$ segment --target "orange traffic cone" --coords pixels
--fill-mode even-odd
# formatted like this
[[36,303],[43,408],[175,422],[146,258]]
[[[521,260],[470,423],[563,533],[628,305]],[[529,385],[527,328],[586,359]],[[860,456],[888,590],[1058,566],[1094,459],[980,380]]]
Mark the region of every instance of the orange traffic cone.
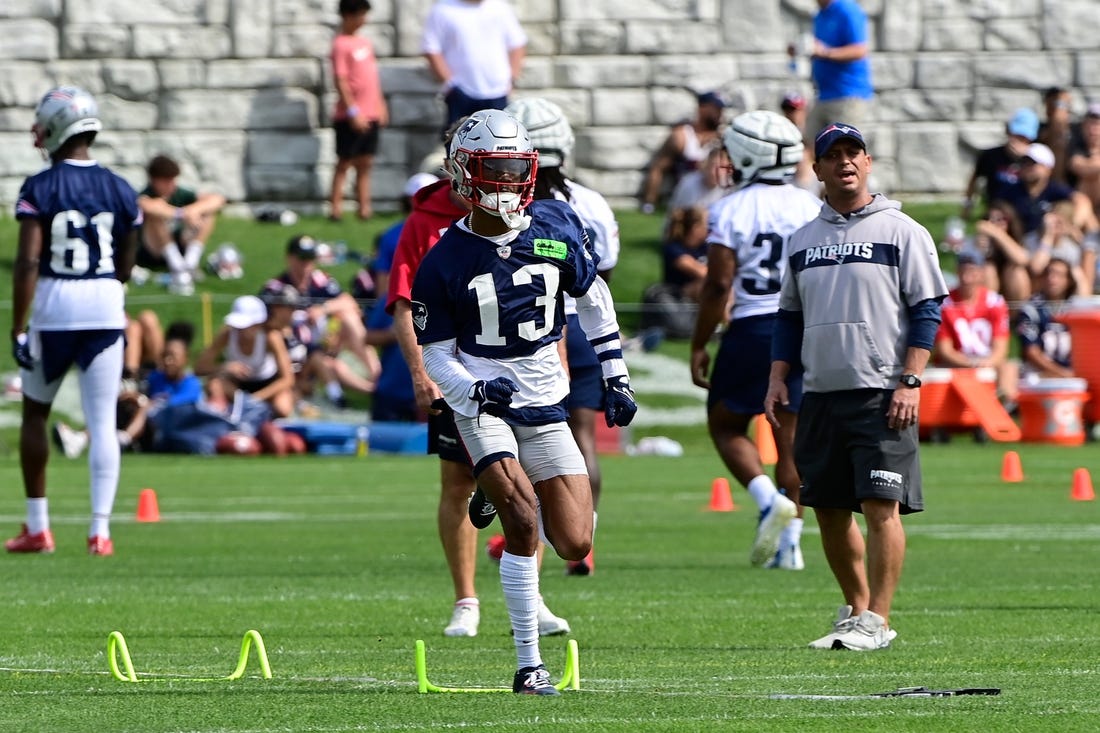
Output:
[[159,522],[160,518],[157,495],[152,488],[145,488],[140,492],[136,517],[136,521],[141,522]]
[[1016,451],[1008,451],[1004,454],[1001,475],[1001,481],[1011,483],[1022,482],[1024,478],[1020,456]]
[[712,490],[710,503],[708,507],[708,511],[721,512],[732,512],[738,509],[733,500],[728,480],[723,477],[717,477],[712,482]]
[[759,415],[754,419],[755,427],[755,444],[764,465],[774,465],[778,462],[778,457],[776,445],[771,425],[764,415]]
[[1090,472],[1085,468],[1079,468],[1074,471],[1071,495],[1071,499],[1078,501],[1091,501],[1095,500],[1095,494]]

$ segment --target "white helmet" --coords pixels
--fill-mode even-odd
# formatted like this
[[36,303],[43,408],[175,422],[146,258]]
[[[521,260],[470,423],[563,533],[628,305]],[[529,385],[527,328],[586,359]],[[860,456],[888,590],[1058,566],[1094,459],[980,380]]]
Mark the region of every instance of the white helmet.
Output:
[[738,115],[724,131],[722,139],[737,177],[737,187],[741,188],[755,181],[790,181],[803,155],[802,135],[796,126],[784,116],[771,111],[759,110]]
[[102,124],[98,117],[98,106],[91,94],[81,88],[70,86],[61,86],[48,91],[37,106],[35,114],[35,122],[32,128],[36,147],[44,148],[50,155],[54,153],[70,138],[83,132],[99,132],[102,128]]
[[503,218],[511,229],[525,230],[531,220],[521,213],[533,199],[538,156],[533,147],[526,128],[513,117],[502,110],[488,109],[472,113],[453,135],[446,164],[447,172],[458,195],[471,204]]
[[533,145],[538,152],[540,167],[560,167],[572,152],[575,138],[570,123],[561,108],[555,103],[544,98],[537,98],[516,99],[504,109],[526,127]]

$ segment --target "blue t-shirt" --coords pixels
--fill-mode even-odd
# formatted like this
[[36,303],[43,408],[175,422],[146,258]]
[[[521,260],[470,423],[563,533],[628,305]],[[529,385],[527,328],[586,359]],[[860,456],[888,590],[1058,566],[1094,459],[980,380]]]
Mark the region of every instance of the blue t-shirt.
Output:
[[1039,232],[1042,227],[1044,215],[1053,209],[1054,204],[1072,199],[1075,190],[1065,184],[1051,180],[1045,189],[1034,198],[1031,197],[1025,184],[1019,180],[1002,188],[1002,195],[1013,207],[1020,218],[1025,234]]
[[158,401],[163,401],[165,406],[177,405],[198,402],[202,395],[202,384],[200,379],[190,372],[177,381],[173,382],[160,370],[154,370],[147,377],[147,393],[151,400]]
[[679,242],[674,241],[665,243],[663,247],[664,284],[670,285],[681,288],[693,281],[690,276],[675,267],[675,262],[683,255],[688,255],[697,261],[705,264],[707,260],[707,246],[702,246],[692,249]]
[[400,235],[406,219],[402,219],[391,226],[379,235],[377,242],[378,251],[374,261],[374,270],[379,273],[389,273],[391,268]]
[[[852,61],[836,61],[814,57],[812,61],[812,76],[817,87],[819,101],[826,101],[847,98],[869,99],[873,97],[870,62],[868,56]],[[831,48],[868,42],[867,18],[863,10],[855,0],[833,0],[815,16],[813,23],[814,37]]]

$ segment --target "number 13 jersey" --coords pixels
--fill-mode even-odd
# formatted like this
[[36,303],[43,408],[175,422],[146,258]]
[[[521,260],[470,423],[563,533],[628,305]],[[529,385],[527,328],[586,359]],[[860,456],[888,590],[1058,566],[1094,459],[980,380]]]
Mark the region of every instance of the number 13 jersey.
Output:
[[454,224],[422,260],[412,288],[412,316],[419,343],[428,344],[455,339],[460,361],[476,379],[511,378],[522,388],[513,399],[513,407],[556,404],[565,398],[569,388],[556,346],[565,324],[563,292],[578,298],[587,294],[597,274],[598,257],[593,253],[578,217],[569,204],[554,200],[538,200],[527,207],[533,223],[526,231],[488,238],[470,232],[464,221]]

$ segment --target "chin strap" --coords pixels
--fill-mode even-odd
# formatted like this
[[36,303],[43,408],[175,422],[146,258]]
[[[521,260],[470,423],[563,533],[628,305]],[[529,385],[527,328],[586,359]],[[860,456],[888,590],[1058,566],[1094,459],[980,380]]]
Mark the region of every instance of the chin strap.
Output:
[[499,215],[510,229],[520,232],[527,230],[530,226],[532,221],[531,217],[521,211],[517,212],[509,212],[502,210],[498,210]]

